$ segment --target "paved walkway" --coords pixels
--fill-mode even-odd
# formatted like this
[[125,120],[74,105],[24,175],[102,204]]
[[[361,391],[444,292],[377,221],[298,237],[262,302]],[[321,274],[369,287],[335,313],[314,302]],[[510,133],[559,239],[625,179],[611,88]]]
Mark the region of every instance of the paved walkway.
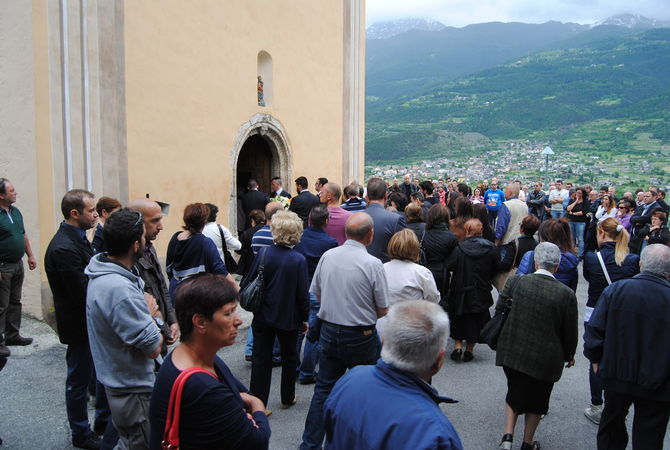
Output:
[[[35,337],[34,345],[24,348],[12,347],[12,355],[4,371],[0,373],[0,436],[5,442],[2,448],[13,449],[71,449],[64,402],[65,347],[59,343],[55,334],[46,324],[25,317],[23,327],[24,335]],[[432,379],[440,393],[461,400],[458,404],[441,407],[461,436],[465,449],[490,450],[497,448],[504,424],[504,400],[506,385],[503,370],[495,366],[495,353],[483,345],[475,348],[475,360],[469,363],[458,363],[448,360],[441,372]],[[584,417],[583,412],[589,401],[587,361],[581,354],[581,337],[576,366],[565,370],[562,379],[555,385],[548,415],[541,423],[536,436],[545,450],[594,449],[597,427]],[[273,383],[268,407],[274,411],[270,419],[272,430],[271,449],[295,449],[299,445],[313,387],[297,385],[298,404],[289,410],[279,410],[279,389],[280,367],[273,371]],[[239,379],[248,384],[250,377],[250,364],[243,360],[243,350],[246,333],[240,333],[241,338],[238,343],[221,351],[220,355]],[[586,282],[581,278],[579,287],[580,317],[586,296]],[[519,423],[515,437],[516,447],[521,443],[522,423]],[[670,436],[666,435],[666,448],[670,448]],[[247,314],[245,324],[249,326]],[[451,342],[447,349],[451,353]]]

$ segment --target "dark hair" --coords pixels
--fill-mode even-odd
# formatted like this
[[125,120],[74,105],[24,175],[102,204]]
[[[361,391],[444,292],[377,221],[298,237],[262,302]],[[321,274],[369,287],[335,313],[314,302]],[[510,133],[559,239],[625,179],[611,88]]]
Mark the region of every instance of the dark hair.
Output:
[[664,224],[665,224],[667,218],[667,214],[664,212],[660,210],[655,210],[651,215],[652,217],[656,217],[660,219],[663,225]]
[[235,284],[222,274],[201,274],[185,281],[177,288],[174,302],[174,306],[181,333],[181,342],[188,341],[191,337],[193,330],[193,316],[198,314],[211,321],[214,313],[228,303],[237,301],[238,293]]
[[431,206],[428,212],[426,220],[426,228],[430,229],[433,228],[437,228],[440,226],[445,225],[449,223],[450,217],[449,208],[444,205],[440,203],[438,203],[432,206]]
[[354,184],[349,184],[351,185],[347,185],[344,189],[344,196],[347,197],[353,196],[358,197],[360,194],[360,188],[358,185]]
[[632,212],[636,209],[636,205],[633,200],[632,200],[628,198],[622,198],[618,203],[618,204],[625,203],[626,208],[631,212]]
[[6,179],[8,178],[0,177],[0,194],[6,194],[6,182],[10,180]]
[[428,195],[432,195],[434,189],[433,185],[434,184],[430,181],[427,180],[420,183],[419,186],[421,189],[425,190]]
[[602,186],[601,186],[599,190],[602,191],[609,191],[609,187],[605,185],[604,185]]
[[183,216],[184,225],[182,229],[190,231],[194,233],[202,231],[206,223],[210,213],[209,209],[204,203],[194,203],[186,206]]
[[585,188],[581,187],[580,187],[576,189],[575,192],[580,191],[582,195],[582,199],[584,200],[588,199],[588,194]]
[[81,214],[83,213],[84,205],[84,198],[94,198],[94,194],[88,191],[81,189],[75,189],[67,192],[64,196],[61,202],[61,211],[65,220],[70,218],[70,211],[74,209]]
[[454,204],[455,214],[455,218],[461,219],[463,224],[467,220],[473,218],[473,211],[472,204],[468,198],[461,196],[455,200]]
[[424,203],[425,199],[424,195],[420,192],[414,192],[410,194],[410,198],[411,200],[415,200],[415,199],[420,201]]
[[472,205],[473,213],[473,218],[480,220],[482,224],[482,236],[489,240],[494,241],[495,239],[495,235],[489,223],[488,216],[488,211],[485,205],[481,203],[477,203]]
[[387,191],[386,182],[382,179],[377,177],[373,177],[368,181],[367,188],[367,192],[368,198],[372,201],[383,200],[385,195]]
[[330,181],[327,178],[323,177],[319,177],[317,180],[318,184],[321,186],[322,186],[328,183]]
[[302,176],[299,176],[295,181],[295,183],[303,189],[307,189],[308,187],[308,181],[306,177]]
[[208,222],[215,222],[216,220],[219,209],[217,206],[211,203],[205,203],[205,204],[209,209],[209,215],[207,221]]
[[249,212],[249,221],[253,220],[257,224],[261,223],[265,224],[266,220],[264,211],[257,209],[255,209]]
[[390,206],[391,202],[395,203],[397,207],[397,212],[403,212],[409,201],[407,197],[404,193],[398,192],[393,192],[388,199],[389,204]]
[[144,232],[143,218],[141,213],[127,208],[124,208],[109,216],[103,228],[103,235],[107,251],[110,256],[124,256],[136,241],[140,241]]
[[254,179],[250,179],[247,183],[247,188],[251,190],[252,189],[254,189],[258,187],[258,184],[256,180]]
[[120,208],[122,205],[117,199],[105,196],[98,198],[96,206],[96,211],[100,216],[104,210],[110,212],[117,208]]
[[539,232],[540,242],[550,242],[558,246],[561,252],[569,252],[576,253],[575,243],[570,230],[569,222],[564,218],[560,219],[548,219],[542,222],[539,228]]
[[470,195],[471,195],[471,190],[469,186],[463,183],[459,183],[457,186],[457,191],[461,193],[462,196],[467,197]]
[[272,176],[271,181],[277,181],[280,186],[282,186],[282,182],[280,177],[276,176],[277,177],[273,177]]
[[523,233],[525,236],[532,237],[537,231],[541,223],[539,219],[533,214],[529,214],[523,218],[521,222],[521,226],[523,229]]
[[329,217],[329,213],[327,205],[322,203],[317,205],[312,208],[309,214],[309,219],[312,225],[316,228],[322,229],[326,227],[326,222]]

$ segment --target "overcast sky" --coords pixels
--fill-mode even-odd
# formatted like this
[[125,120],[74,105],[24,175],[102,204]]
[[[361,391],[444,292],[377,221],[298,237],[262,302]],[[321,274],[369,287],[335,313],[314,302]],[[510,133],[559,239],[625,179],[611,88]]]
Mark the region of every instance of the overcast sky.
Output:
[[367,15],[366,20],[368,26],[379,21],[410,17],[418,17],[435,19],[448,26],[462,27],[469,24],[496,21],[507,22],[514,21],[530,23],[541,23],[551,20],[589,24],[617,14],[627,13],[638,14],[651,18],[662,20],[670,20],[670,0],[366,0]]

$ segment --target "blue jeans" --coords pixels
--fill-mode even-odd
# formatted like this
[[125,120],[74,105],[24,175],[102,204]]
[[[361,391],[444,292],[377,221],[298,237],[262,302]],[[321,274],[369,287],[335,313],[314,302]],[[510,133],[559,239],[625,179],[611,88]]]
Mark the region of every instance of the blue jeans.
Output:
[[[320,347],[319,342],[312,343],[306,340],[304,346],[303,356],[301,364],[299,366],[299,380],[302,381],[314,377],[317,364],[318,364],[320,355]],[[310,298],[309,325],[311,327],[315,320],[318,312],[320,308],[320,304],[315,295],[310,293]]]
[[564,215],[564,211],[562,210],[553,210],[552,208],[551,213],[551,218],[554,219],[559,219],[563,217]]
[[[67,375],[66,380],[66,409],[73,440],[83,439],[94,432],[91,429],[88,416],[87,395],[88,385],[94,369],[93,362],[88,341],[68,345],[66,352]],[[110,423],[110,410],[108,405],[104,387],[100,382],[96,382],[96,404],[95,421]],[[114,432],[113,427],[108,426],[105,433]]]
[[[244,351],[245,356],[252,356],[253,344],[254,341],[252,327],[250,326],[248,330],[246,343]],[[272,354],[275,360],[280,357],[280,350],[279,341],[275,338]]]
[[306,421],[301,450],[322,448],[325,433],[323,417],[323,406],[335,384],[346,371],[358,365],[373,365],[379,359],[381,348],[381,343],[375,330],[367,334],[361,331],[340,328],[323,323],[320,334],[321,358],[314,391]]
[[577,222],[569,221],[570,229],[572,234],[573,240],[576,240],[578,247],[578,256],[583,259],[584,253],[584,240],[585,222]]

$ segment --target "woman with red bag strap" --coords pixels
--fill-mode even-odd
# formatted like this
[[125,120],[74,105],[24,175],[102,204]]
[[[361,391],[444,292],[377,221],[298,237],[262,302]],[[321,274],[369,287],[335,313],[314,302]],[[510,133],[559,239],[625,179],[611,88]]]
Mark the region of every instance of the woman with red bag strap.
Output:
[[226,448],[267,449],[271,432],[265,412],[265,406],[261,400],[249,394],[247,388],[235,378],[226,365],[216,354],[218,350],[235,342],[241,321],[237,313],[237,287],[223,275],[204,274],[185,281],[176,293],[175,308],[181,331],[181,343],[166,358],[157,376],[150,407],[151,429],[150,449],[215,449]]

